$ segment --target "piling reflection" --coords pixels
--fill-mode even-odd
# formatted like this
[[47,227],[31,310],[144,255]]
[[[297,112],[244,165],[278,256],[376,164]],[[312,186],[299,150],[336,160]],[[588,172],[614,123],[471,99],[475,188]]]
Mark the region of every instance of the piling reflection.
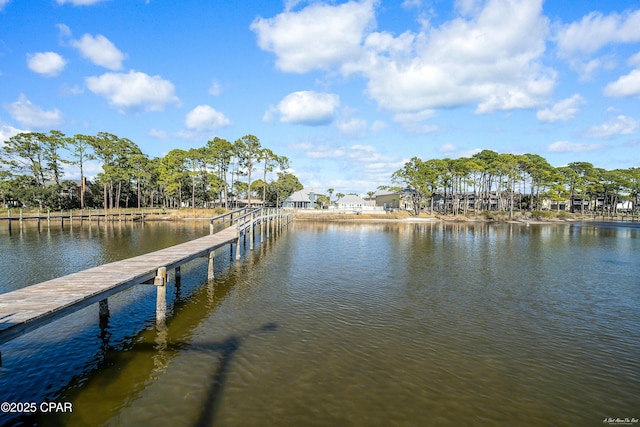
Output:
[[[258,333],[277,330],[275,323],[268,323],[244,333],[233,334],[221,341],[193,343],[191,339],[193,332],[225,299],[235,284],[235,272],[244,266],[233,259],[226,261],[222,259],[216,266],[216,280],[199,281],[203,270],[208,268],[206,260],[194,261],[173,274],[173,281],[164,286],[146,286],[167,295],[155,295],[156,307],[159,300],[166,301],[165,315],[158,317],[140,333],[125,340],[112,342],[114,328],[120,327],[109,315],[107,305],[101,304],[99,308],[102,313],[99,324],[100,350],[82,373],[56,394],[58,398],[73,402],[75,410],[72,417],[68,414],[24,416],[19,422],[44,422],[48,425],[88,425],[100,420],[118,419],[120,411],[127,410],[129,401],[139,399],[149,384],[161,378],[177,355],[186,352],[202,353],[215,355],[217,369],[211,374],[210,389],[206,394],[197,425],[205,425],[212,422],[219,399],[232,358],[245,340]],[[256,262],[264,255],[256,250],[254,255],[243,259],[243,263]]]
[[402,224],[298,224],[289,232],[261,244],[238,263],[225,252],[216,257],[216,280],[207,282],[207,259],[182,269],[180,290],[171,282],[167,288],[166,331],[159,330],[155,322],[155,288],[148,287],[145,327],[122,340],[118,305],[113,303],[100,350],[85,357],[96,359],[62,389],[49,397],[74,402],[74,416],[46,420],[48,425],[147,425],[161,422],[175,426],[320,425],[588,425],[601,423],[605,413],[625,413],[635,408],[640,385],[637,360],[640,353],[640,296],[635,278],[640,242],[630,234],[637,230],[594,231],[587,225],[547,225],[428,223]]

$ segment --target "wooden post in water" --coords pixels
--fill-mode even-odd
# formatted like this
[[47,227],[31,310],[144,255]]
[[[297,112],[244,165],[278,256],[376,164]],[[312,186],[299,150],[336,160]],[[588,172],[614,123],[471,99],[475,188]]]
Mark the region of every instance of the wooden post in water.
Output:
[[166,326],[166,292],[167,274],[166,267],[160,267],[157,271],[156,276],[154,280],[154,284],[157,290],[156,301],[156,325],[158,329],[164,329]]
[[106,298],[104,299],[99,301],[99,322],[101,329],[102,329],[106,328],[110,315],[108,303],[108,299]]
[[176,266],[174,270],[175,281],[176,295],[176,299],[178,299],[180,294],[181,282],[181,271],[180,266]]
[[270,208],[270,220],[269,218],[270,224],[270,235],[273,235],[275,232],[274,213],[274,209],[272,208]]
[[255,228],[254,219],[254,213],[251,213],[250,218],[249,232],[250,250],[253,251],[254,249],[254,226]]
[[240,240],[241,234],[240,223],[238,222],[237,226],[236,224],[237,230],[237,236],[236,251],[236,255],[235,257],[236,261],[240,260]]
[[209,252],[208,267],[208,280],[214,280],[214,268],[215,250],[213,250]]

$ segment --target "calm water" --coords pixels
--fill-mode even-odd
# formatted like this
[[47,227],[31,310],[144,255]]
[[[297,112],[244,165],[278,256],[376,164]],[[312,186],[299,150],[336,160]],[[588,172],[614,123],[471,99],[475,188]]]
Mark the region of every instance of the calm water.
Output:
[[[403,224],[318,224],[298,222],[274,239],[269,239],[236,264],[223,248],[216,257],[216,281],[206,283],[206,261],[194,261],[183,268],[180,290],[170,283],[168,329],[157,331],[154,323],[155,289],[141,285],[110,299],[111,315],[108,325],[97,325],[97,307],[90,307],[3,346],[3,365],[0,369],[0,401],[72,401],[74,413],[23,418],[24,424],[59,425],[283,426],[568,425],[603,425],[604,417],[640,417],[640,228],[624,226],[569,225]],[[105,240],[102,231],[73,230],[35,238],[25,231],[22,238],[0,236],[2,255],[23,251],[11,264],[2,266],[5,290],[39,273],[57,271],[46,263],[63,258],[81,269],[94,260],[112,260],[108,246],[117,254],[129,247],[150,251],[149,241],[178,239],[207,233],[206,224],[196,228],[148,225],[113,229]],[[29,256],[23,245],[38,241],[34,247],[67,248],[67,255]]]

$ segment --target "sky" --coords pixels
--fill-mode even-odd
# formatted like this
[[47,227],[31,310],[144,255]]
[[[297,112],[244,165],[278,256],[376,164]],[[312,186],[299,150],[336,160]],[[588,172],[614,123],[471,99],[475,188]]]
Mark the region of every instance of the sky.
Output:
[[[169,150],[201,147],[216,136],[232,142],[245,135],[256,135],[263,146],[290,158],[292,171],[304,185],[322,191],[365,194],[391,182],[391,175],[413,156],[424,159],[468,157],[484,149],[513,154],[538,153],[556,167],[581,160],[606,169],[640,167],[640,3],[635,1],[555,0],[354,0],[350,1],[74,0],[0,0],[0,143],[20,132],[59,130],[68,135],[107,132],[132,140],[151,158],[164,156]],[[99,163],[88,167],[88,175],[99,173]],[[77,178],[79,172],[68,167],[66,178]]]

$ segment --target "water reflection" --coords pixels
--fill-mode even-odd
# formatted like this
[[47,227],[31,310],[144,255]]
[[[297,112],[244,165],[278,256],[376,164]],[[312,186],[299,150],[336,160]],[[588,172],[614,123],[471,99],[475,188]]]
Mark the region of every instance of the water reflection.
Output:
[[600,231],[589,225],[460,224],[456,223],[374,224],[296,223],[289,232],[268,240],[237,262],[225,247],[216,258],[216,280],[206,283],[206,259],[183,267],[180,287],[169,285],[166,329],[158,329],[154,321],[155,295],[153,290],[137,289],[110,304],[111,316],[105,328],[70,331],[70,340],[58,346],[56,339],[30,344],[34,354],[57,354],[82,343],[81,367],[65,368],[48,397],[74,402],[74,413],[53,420],[61,425],[145,425],[157,419],[174,426],[213,425],[241,426],[264,425],[596,425],[606,416],[625,416],[635,409],[640,388],[640,291],[637,280],[639,244],[634,227]]

